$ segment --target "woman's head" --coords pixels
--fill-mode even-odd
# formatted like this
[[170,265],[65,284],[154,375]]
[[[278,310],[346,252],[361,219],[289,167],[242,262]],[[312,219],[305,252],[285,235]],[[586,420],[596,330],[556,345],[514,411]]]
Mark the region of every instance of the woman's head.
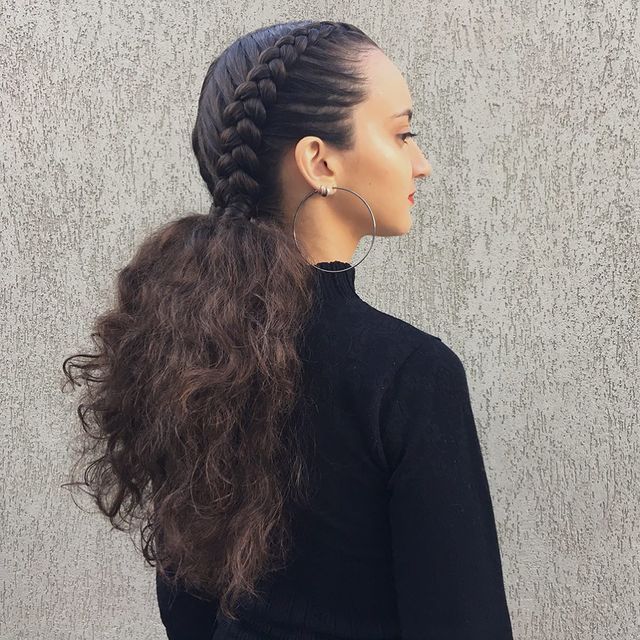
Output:
[[[309,192],[321,185],[345,187],[358,192],[369,204],[376,219],[376,234],[382,236],[406,233],[410,227],[408,194],[414,191],[417,177],[430,174],[430,165],[412,138],[401,135],[408,132],[409,116],[393,116],[412,107],[410,94],[401,72],[370,38],[353,26],[341,23],[303,21],[266,27],[238,39],[214,61],[203,84],[192,140],[200,171],[210,191],[219,214],[280,221],[289,232],[296,207]],[[306,201],[296,224],[297,236],[311,262],[340,258],[348,262],[361,237],[371,233],[371,218],[365,205],[353,194],[339,190],[330,198],[315,196]]]
[[[354,189],[370,203],[381,235],[404,232],[409,227],[408,196],[417,178],[431,169],[414,142],[399,138],[407,129],[407,116],[393,119],[392,113],[411,106],[404,80],[369,37],[352,25],[322,21],[274,25],[239,38],[213,61],[203,84],[192,141],[201,174],[214,198],[210,214],[191,213],[162,225],[141,243],[130,262],[118,272],[115,304],[93,322],[96,354],[79,353],[64,360],[63,371],[71,383],[88,385],[77,412],[83,427],[77,466],[84,465],[83,481],[66,483],[88,487],[99,508],[115,527],[140,519],[143,557],[170,581],[219,600],[221,612],[229,616],[242,594],[256,595],[257,580],[287,560],[290,505],[307,499],[309,486],[304,431],[294,424],[304,412],[303,369],[299,348],[316,299],[316,274],[294,242],[289,223],[299,200],[315,186],[332,185]],[[311,246],[313,260],[348,259],[359,238],[370,230],[368,211],[354,195],[339,191],[333,197],[310,197],[300,218],[302,243]]]

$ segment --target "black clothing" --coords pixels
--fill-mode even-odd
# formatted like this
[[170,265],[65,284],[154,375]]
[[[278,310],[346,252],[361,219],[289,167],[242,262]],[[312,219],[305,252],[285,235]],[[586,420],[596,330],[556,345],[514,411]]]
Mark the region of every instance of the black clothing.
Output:
[[[267,598],[243,608],[239,623],[217,616],[216,602],[204,602],[180,591],[170,607],[171,594],[157,576],[158,599],[161,616],[171,640],[249,640],[268,639],[333,640],[512,640],[511,623],[504,590],[502,567],[489,488],[471,406],[464,364],[442,340],[367,304],[355,292],[355,269],[332,274],[315,270],[321,299],[304,339],[305,393],[312,401],[301,426],[312,433],[316,444],[312,467],[316,470],[315,491],[310,507],[295,513],[295,554],[290,565],[261,583]],[[349,263],[336,261],[317,264],[333,270],[349,267]]]

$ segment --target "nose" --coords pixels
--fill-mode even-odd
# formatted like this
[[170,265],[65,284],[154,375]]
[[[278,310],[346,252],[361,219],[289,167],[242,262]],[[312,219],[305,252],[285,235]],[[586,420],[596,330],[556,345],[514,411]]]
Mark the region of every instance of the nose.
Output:
[[432,169],[431,165],[425,156],[420,151],[420,157],[417,163],[414,164],[414,177],[423,176],[428,177],[432,174]]
[[414,177],[424,176],[427,177],[431,175],[432,169],[430,164],[428,160],[423,153],[421,148],[415,143],[414,148],[413,163]]

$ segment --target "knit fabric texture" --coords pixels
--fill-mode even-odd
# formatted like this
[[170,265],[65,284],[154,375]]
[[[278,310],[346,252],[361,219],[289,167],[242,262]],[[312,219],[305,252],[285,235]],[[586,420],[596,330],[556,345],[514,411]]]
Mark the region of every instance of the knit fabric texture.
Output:
[[308,462],[314,474],[311,504],[293,511],[293,555],[285,568],[269,575],[258,586],[264,597],[241,606],[237,622],[221,615],[216,601],[205,601],[183,590],[170,590],[156,572],[156,585],[160,615],[169,640],[512,640],[512,628],[504,587],[502,565],[490,492],[472,409],[465,370],[457,354],[439,338],[367,304],[355,291],[355,268],[345,261],[317,262],[332,273],[314,270],[319,300],[305,334],[301,354],[304,361],[304,408],[297,425],[312,442]]

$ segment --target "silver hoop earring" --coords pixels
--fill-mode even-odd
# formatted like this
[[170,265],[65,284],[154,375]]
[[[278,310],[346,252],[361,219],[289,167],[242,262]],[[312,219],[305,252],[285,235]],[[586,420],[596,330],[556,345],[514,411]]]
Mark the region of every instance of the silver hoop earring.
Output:
[[[294,215],[292,224],[294,240],[298,249],[308,263],[315,268],[322,271],[332,273],[342,272],[354,268],[364,260],[370,252],[376,237],[376,221],[372,209],[366,200],[359,194],[351,189],[334,186],[331,187],[322,185],[318,188],[313,190],[306,195],[299,204]],[[306,200],[318,192],[323,198],[334,194],[337,189],[350,192],[356,196],[364,203],[368,210],[372,220],[373,231],[371,235],[372,237],[370,246],[364,256],[356,263],[347,268],[334,270],[326,269],[319,267],[308,260],[302,251],[298,243],[295,228],[295,222],[301,207]]]

